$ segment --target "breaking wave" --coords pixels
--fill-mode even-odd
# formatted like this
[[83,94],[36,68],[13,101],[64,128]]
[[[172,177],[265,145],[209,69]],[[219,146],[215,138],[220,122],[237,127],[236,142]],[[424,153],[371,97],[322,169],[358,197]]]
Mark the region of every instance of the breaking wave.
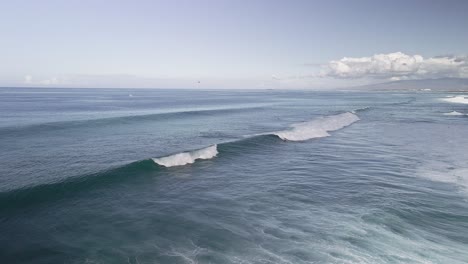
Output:
[[295,124],[292,125],[292,129],[277,132],[273,133],[283,140],[294,141],[300,141],[330,136],[329,131],[335,131],[350,125],[356,121],[360,120],[358,116],[349,112],[331,116],[324,117],[314,120],[306,122]]
[[356,109],[351,111],[352,114],[357,114],[355,113],[366,111],[371,109],[371,107],[369,106],[365,106],[367,107],[358,108]]
[[201,149],[188,152],[184,152],[158,158],[151,159],[156,163],[163,166],[167,167],[180,166],[193,163],[199,159],[210,159],[214,157],[218,154],[217,145],[214,145]]
[[[347,111],[346,113],[318,118],[311,121],[304,122],[291,125],[291,129],[257,135],[258,136],[266,136],[273,135],[278,137],[283,140],[290,141],[301,141],[330,136],[329,132],[339,130],[361,119],[355,114]],[[204,160],[216,157],[218,153],[217,145],[213,145],[208,147],[196,150],[183,152],[161,157],[153,158],[152,159],[156,164],[167,167],[181,166],[194,163],[197,160]],[[239,141],[221,143],[220,145],[234,144],[239,143]],[[247,138],[240,141],[248,140],[250,138]]]
[[453,112],[445,113],[444,114],[444,115],[451,116],[461,116],[466,115],[466,114],[455,111],[451,111]]
[[459,95],[454,97],[442,98],[441,100],[445,101],[446,102],[455,103],[468,104],[468,98],[462,95]]

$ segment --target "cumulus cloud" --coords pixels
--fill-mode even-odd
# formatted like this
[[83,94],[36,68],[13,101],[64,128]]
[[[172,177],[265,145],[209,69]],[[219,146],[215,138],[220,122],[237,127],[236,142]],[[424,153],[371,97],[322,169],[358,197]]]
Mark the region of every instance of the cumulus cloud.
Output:
[[324,65],[322,70],[319,75],[321,77],[328,77],[346,79],[370,77],[371,78],[389,79],[393,80],[410,79],[436,78],[447,77],[468,77],[468,57],[446,56],[440,56],[429,58],[425,58],[420,55],[408,55],[400,52],[385,54],[377,54],[370,57],[365,57],[355,58],[345,57],[339,60],[334,60]]

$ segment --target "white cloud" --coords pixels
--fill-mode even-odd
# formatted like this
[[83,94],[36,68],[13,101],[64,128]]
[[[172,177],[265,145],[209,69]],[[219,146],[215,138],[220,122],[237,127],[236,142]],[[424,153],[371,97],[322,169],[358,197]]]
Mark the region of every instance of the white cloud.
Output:
[[32,82],[32,76],[31,75],[28,75],[24,76],[24,83],[29,84],[33,83]]
[[61,83],[61,81],[60,79],[56,77],[52,77],[47,79],[39,80],[34,80],[32,75],[27,75],[25,76],[24,77],[24,84],[38,86],[52,86],[57,85]]
[[51,77],[53,78],[42,80],[38,83],[44,85],[48,86],[51,85],[56,85],[60,83],[58,78],[56,77]]
[[446,77],[468,77],[468,57],[442,56],[424,59],[421,55],[408,55],[400,52],[385,54],[377,54],[370,57],[351,58],[347,57],[337,60],[331,61],[325,65],[319,76],[322,77],[327,77],[347,79],[354,78],[365,78],[363,77],[386,79],[396,80],[409,79],[437,78]]

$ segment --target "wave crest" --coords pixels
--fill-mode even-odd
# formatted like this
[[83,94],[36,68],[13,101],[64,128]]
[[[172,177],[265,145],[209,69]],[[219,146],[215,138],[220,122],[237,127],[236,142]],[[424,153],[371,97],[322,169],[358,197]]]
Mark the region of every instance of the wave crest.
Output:
[[365,106],[367,107],[358,108],[354,110],[351,111],[352,114],[356,114],[358,112],[366,111],[371,109],[371,107],[369,106]]
[[461,116],[465,115],[465,114],[455,111],[451,111],[453,112],[445,113],[444,114],[444,115],[451,116]]
[[180,166],[193,163],[198,159],[210,159],[214,157],[218,154],[217,145],[214,145],[201,149],[188,152],[184,152],[158,158],[153,158],[152,160],[159,165],[167,167]]
[[323,117],[310,121],[291,125],[293,129],[281,131],[273,133],[275,135],[284,140],[293,141],[302,141],[317,138],[326,137],[331,135],[327,132],[335,131],[350,125],[356,121],[360,120],[358,116],[349,112],[331,116]]
[[468,98],[462,95],[458,95],[458,96],[446,98],[442,98],[441,100],[452,103],[455,103],[468,104]]

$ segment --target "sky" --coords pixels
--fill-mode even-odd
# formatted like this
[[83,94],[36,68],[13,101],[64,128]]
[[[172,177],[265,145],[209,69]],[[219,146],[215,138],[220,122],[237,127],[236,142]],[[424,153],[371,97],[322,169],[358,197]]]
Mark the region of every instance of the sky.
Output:
[[468,1],[443,0],[341,1],[332,0],[322,1],[306,0],[302,1],[214,0],[163,1],[153,0],[71,0],[11,1],[1,0],[0,5],[0,87],[91,87],[166,88],[304,88],[316,89],[339,87],[406,79],[428,79],[446,77],[468,77]]

